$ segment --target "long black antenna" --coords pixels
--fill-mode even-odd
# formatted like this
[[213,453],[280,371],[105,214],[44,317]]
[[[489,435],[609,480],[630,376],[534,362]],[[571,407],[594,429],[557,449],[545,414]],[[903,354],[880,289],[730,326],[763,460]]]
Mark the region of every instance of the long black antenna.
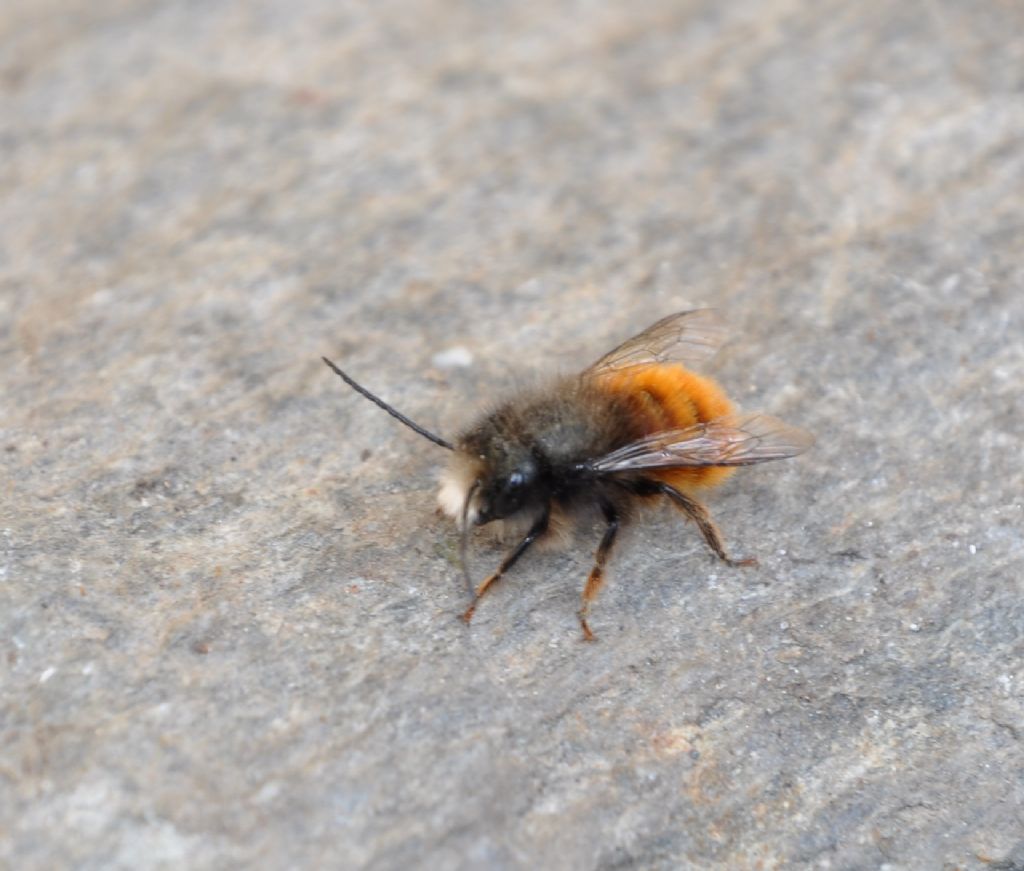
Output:
[[472,485],[466,495],[461,514],[461,530],[459,552],[460,565],[464,580],[472,600],[471,607],[475,606],[476,594],[469,570],[467,558],[468,541],[470,530],[468,519],[469,509],[473,497],[480,486],[480,481],[476,480]]
[[351,387],[360,394],[374,403],[395,418],[422,436],[443,448],[454,451],[455,447],[450,443],[420,426],[356,382],[326,357],[321,357],[326,365],[331,369]]

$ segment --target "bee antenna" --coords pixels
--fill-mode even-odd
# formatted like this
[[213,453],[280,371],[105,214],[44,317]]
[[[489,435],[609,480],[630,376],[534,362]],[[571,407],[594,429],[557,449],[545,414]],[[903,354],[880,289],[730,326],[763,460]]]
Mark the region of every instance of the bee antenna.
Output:
[[441,447],[452,451],[456,450],[452,444],[417,424],[362,386],[340,369],[326,357],[321,357],[325,364],[347,384],[357,392],[374,403],[402,423],[422,436]]
[[461,513],[461,532],[459,552],[459,560],[465,583],[471,597],[475,600],[476,596],[469,570],[467,560],[468,539],[470,530],[468,522],[468,514],[472,497],[479,488],[481,482],[475,481],[467,493]]

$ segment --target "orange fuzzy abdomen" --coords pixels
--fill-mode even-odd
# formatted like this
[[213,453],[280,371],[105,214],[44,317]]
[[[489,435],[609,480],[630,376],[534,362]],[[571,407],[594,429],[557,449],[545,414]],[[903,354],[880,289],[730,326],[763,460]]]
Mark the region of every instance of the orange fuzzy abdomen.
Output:
[[[637,438],[660,431],[685,428],[731,414],[735,410],[721,387],[711,379],[695,374],[681,365],[665,364],[653,364],[645,366],[636,366],[603,374],[598,378],[597,384],[628,404],[631,416],[638,424]],[[718,486],[735,471],[727,467],[704,467],[688,469],[651,471],[649,475],[684,491]]]

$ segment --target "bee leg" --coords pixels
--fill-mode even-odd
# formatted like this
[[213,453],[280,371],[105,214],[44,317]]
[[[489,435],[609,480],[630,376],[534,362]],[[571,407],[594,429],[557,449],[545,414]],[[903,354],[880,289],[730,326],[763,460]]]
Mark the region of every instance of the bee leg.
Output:
[[587,619],[591,603],[596,597],[603,583],[604,575],[604,568],[617,535],[620,521],[618,514],[613,504],[608,501],[601,501],[601,508],[607,522],[606,528],[595,557],[595,563],[588,577],[582,596],[582,605],[578,614],[585,641],[594,641],[595,637],[590,628]]
[[738,559],[731,559],[725,550],[720,533],[707,510],[701,503],[684,494],[668,484],[661,483],[659,489],[667,496],[697,525],[707,544],[720,559],[730,566],[753,566],[758,564],[756,558]]
[[533,524],[525,536],[519,543],[503,560],[496,571],[478,585],[471,603],[460,618],[468,624],[471,620],[479,601],[488,589],[506,573],[535,541],[547,531],[550,517],[550,507],[546,506],[543,512]]

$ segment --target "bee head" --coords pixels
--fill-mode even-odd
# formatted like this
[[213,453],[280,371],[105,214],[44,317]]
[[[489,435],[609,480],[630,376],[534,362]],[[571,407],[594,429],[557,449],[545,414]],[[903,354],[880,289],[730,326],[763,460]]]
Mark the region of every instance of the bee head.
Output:
[[532,455],[525,453],[517,456],[505,457],[483,472],[479,480],[476,524],[481,525],[496,520],[507,518],[533,503],[541,494],[537,491],[541,476],[539,463]]
[[460,439],[449,463],[440,480],[439,503],[444,513],[456,520],[464,528],[483,525],[538,508],[550,499],[549,474],[547,464],[528,442],[510,437],[504,429],[488,426],[471,432]]

